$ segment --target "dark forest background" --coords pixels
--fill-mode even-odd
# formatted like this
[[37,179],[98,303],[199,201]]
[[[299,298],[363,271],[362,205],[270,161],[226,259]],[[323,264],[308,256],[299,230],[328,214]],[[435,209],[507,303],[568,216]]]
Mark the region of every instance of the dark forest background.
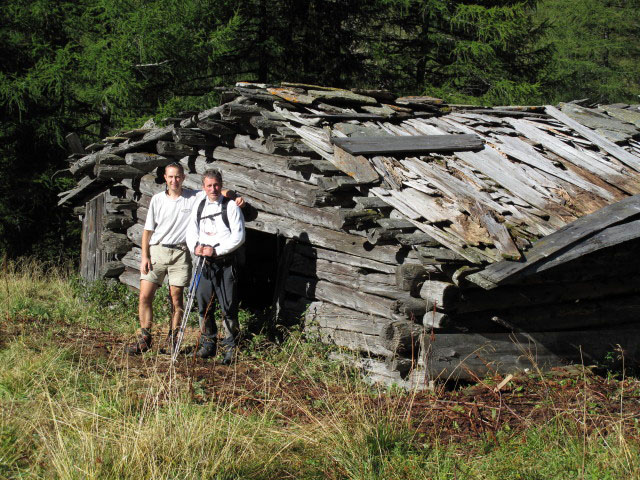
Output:
[[451,103],[482,104],[540,104],[586,98],[595,103],[640,103],[640,0],[369,0],[90,0],[64,1],[42,0],[3,0],[0,12],[0,110],[0,252],[10,258],[31,255],[58,262],[77,256],[79,224],[67,210],[56,207],[57,193],[70,188],[74,183],[67,172],[65,135],[76,131],[86,144],[123,129],[141,126],[150,116],[158,120],[184,110],[209,108],[218,102],[218,87],[230,85],[239,80],[266,82],[292,81],[348,88],[356,87],[385,88],[401,94],[438,96]]

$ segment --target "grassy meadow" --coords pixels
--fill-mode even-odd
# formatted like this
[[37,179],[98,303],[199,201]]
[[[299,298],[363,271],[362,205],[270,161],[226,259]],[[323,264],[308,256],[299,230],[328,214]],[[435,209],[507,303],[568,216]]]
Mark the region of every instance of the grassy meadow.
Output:
[[[350,367],[328,359],[330,349],[294,331],[276,345],[260,334],[247,340],[237,362],[232,368],[182,357],[177,368],[170,368],[168,356],[154,351],[133,359],[122,355],[122,346],[136,331],[137,296],[120,285],[99,283],[89,287],[63,268],[51,268],[29,261],[5,265],[0,280],[0,366],[0,478],[17,479],[55,478],[70,479],[442,479],[640,479],[639,433],[640,381],[620,375],[596,376],[583,367],[573,374],[514,378],[501,394],[493,388],[500,379],[485,379],[480,384],[451,388],[438,387],[435,392],[403,392],[369,386]],[[163,295],[157,295],[157,319],[165,324],[168,314]]]

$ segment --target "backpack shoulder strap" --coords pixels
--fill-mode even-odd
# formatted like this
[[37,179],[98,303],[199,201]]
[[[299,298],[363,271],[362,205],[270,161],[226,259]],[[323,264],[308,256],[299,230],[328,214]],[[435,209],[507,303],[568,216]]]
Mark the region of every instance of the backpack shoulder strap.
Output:
[[223,196],[221,212],[222,218],[222,219],[226,227],[230,230],[230,225],[228,217],[228,208],[229,198]]
[[206,196],[205,198],[203,198],[199,204],[197,211],[197,224],[199,228],[203,210],[205,205],[206,200]]
[[[226,227],[230,230],[230,225],[228,217],[228,212],[227,212],[229,200],[227,197],[223,197],[222,204],[221,213],[222,219]],[[198,207],[197,212],[197,222],[199,226],[202,217],[202,213],[206,202],[206,197],[201,200],[201,201]]]

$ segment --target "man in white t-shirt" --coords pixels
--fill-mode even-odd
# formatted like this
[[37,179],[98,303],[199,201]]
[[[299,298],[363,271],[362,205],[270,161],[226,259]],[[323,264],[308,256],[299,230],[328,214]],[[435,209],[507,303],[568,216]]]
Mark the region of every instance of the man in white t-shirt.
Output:
[[[186,229],[194,204],[205,196],[204,192],[181,188],[185,178],[183,166],[178,163],[173,163],[165,167],[166,190],[154,195],[150,201],[142,238],[142,255],[140,267],[141,275],[139,305],[139,315],[141,332],[137,342],[126,346],[126,352],[133,355],[143,353],[151,347],[153,316],[152,302],[158,288],[167,276],[173,309],[168,339],[168,351],[172,352],[183,311],[183,289],[189,285],[191,274],[191,257],[186,246]],[[229,198],[236,198],[237,205],[241,206],[245,203],[241,197],[237,198],[234,192],[226,190],[222,194]]]

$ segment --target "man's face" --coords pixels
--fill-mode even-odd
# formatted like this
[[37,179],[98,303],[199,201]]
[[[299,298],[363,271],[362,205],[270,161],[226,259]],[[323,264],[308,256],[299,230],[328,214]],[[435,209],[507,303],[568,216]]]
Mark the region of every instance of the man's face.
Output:
[[164,178],[167,184],[168,191],[179,193],[181,190],[183,182],[185,178],[184,174],[182,174],[178,168],[174,167],[167,167],[165,170]]
[[203,189],[207,196],[210,201],[217,201],[219,196],[221,195],[222,187],[222,183],[218,179],[214,178],[210,178],[206,177],[203,182]]

